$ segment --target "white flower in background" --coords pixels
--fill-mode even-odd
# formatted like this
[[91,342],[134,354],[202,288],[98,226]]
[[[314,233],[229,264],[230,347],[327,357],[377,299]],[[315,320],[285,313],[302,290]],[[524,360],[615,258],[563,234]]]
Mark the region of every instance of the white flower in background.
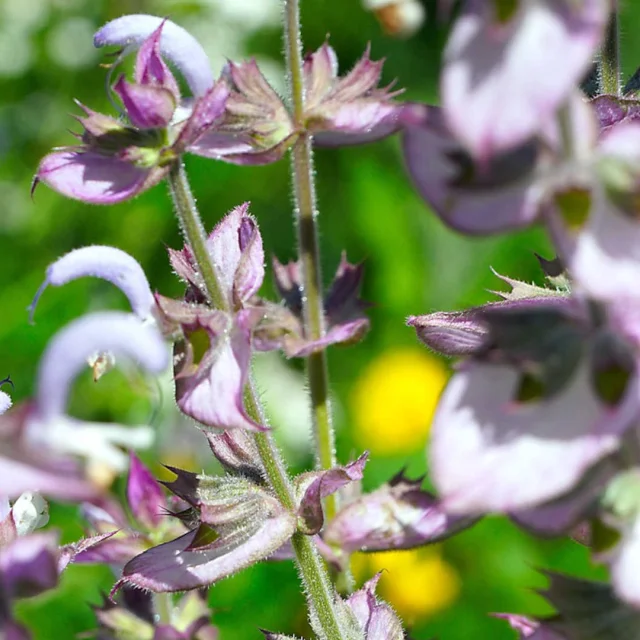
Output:
[[416,33],[425,21],[426,13],[424,6],[419,0],[363,0],[364,8],[373,12],[385,31],[390,35],[400,37],[408,37]]

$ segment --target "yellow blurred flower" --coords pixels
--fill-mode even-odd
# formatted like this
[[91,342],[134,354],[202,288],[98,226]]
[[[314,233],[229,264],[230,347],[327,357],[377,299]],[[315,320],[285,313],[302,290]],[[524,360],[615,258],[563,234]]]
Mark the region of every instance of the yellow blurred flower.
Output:
[[352,407],[354,419],[354,436],[358,444],[375,454],[392,455],[412,453],[425,445],[434,411],[441,392],[447,380],[447,373],[444,365],[425,350],[418,348],[402,348],[385,352],[371,363],[356,382],[352,398]]
[[450,606],[457,598],[460,588],[459,576],[453,567],[443,559],[439,547],[433,546],[414,550],[384,552],[368,554],[359,553],[352,556],[352,565],[355,576],[361,581],[383,571],[377,593],[392,606],[409,625],[434,615]]

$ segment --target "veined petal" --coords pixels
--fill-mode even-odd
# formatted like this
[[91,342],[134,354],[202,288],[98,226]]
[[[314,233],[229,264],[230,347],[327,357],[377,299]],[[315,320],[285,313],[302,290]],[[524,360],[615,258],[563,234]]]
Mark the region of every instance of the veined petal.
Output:
[[187,82],[194,96],[198,97],[205,94],[213,85],[214,81],[209,60],[204,50],[194,37],[181,27],[169,20],[154,16],[142,14],[135,14],[121,17],[107,23],[94,35],[94,43],[95,47],[112,46],[125,46],[129,51],[141,46],[144,41],[162,25],[162,34],[160,42],[160,49],[162,54],[179,69]]
[[258,290],[264,278],[264,253],[261,236],[255,219],[248,212],[249,203],[244,203],[227,214],[211,233],[207,242],[209,253],[217,267],[223,290],[230,296],[230,302],[235,305],[247,302]]
[[87,360],[93,353],[108,351],[112,352],[118,357],[128,357],[134,359],[149,373],[160,374],[168,365],[168,352],[161,335],[153,325],[143,325],[134,315],[116,312],[102,312],[88,315],[74,321],[61,330],[50,342],[41,360],[38,374],[37,397],[36,403],[39,415],[45,421],[64,415],[69,389],[74,378],[86,365]]
[[409,173],[419,193],[445,223],[456,230],[468,234],[488,234],[529,225],[538,215],[545,192],[536,180],[535,170],[539,155],[535,144],[529,143],[495,158],[483,167],[474,165],[473,160],[464,152],[443,121],[443,112],[437,107],[421,107],[405,111],[403,141],[403,152]]
[[247,134],[218,131],[214,129],[210,132],[205,134],[187,148],[189,152],[200,156],[220,160],[232,164],[244,166],[256,166],[270,164],[281,159],[297,138],[298,133],[292,133],[273,146],[263,149],[258,149]]
[[167,174],[169,169],[150,169],[138,167],[114,156],[109,156],[94,152],[81,150],[63,150],[54,152],[42,158],[35,180],[41,181],[60,193],[70,198],[93,204],[114,204],[134,197],[157,183]]
[[467,3],[465,11],[455,23],[444,53],[444,66],[441,78],[442,105],[451,129],[473,156],[485,160],[496,153],[515,147],[540,131],[569,96],[591,63],[603,36],[610,5],[604,0],[584,0],[578,3],[567,0],[538,0],[534,2],[519,0],[514,15],[503,25],[495,18],[493,3]]
[[173,146],[178,153],[185,149],[191,151],[191,145],[195,144],[224,114],[227,99],[229,95],[229,86],[224,82],[218,82],[197,100],[191,113]]
[[41,286],[29,308],[33,317],[35,306],[47,285],[60,286],[78,278],[88,276],[101,278],[110,282],[122,290],[129,300],[133,312],[142,320],[147,320],[152,317],[152,311],[155,306],[155,300],[146,277],[139,263],[129,254],[115,247],[95,245],[72,250],[47,267],[45,281]]
[[562,392],[546,400],[523,402],[516,402],[520,375],[518,371],[507,366],[470,363],[452,378],[442,397],[433,422],[430,458],[434,482],[442,498],[445,509],[453,513],[479,514],[489,511],[505,512],[532,507],[563,494],[576,485],[591,466],[618,446],[619,438],[636,412],[637,380],[629,383],[626,396],[616,408],[605,405],[595,396],[586,367],[579,367]]
[[319,49],[305,56],[303,67],[304,81],[306,93],[305,98],[306,105],[312,108],[318,105],[326,95],[333,87],[334,83],[338,76],[338,59],[334,50],[326,41]]
[[380,551],[412,548],[440,541],[475,523],[476,518],[453,516],[446,513],[438,499],[420,488],[420,480],[410,481],[401,474],[371,493],[362,495],[342,508],[327,525],[322,539],[348,553],[356,551]]
[[363,56],[343,79],[337,76],[337,60],[334,50],[325,43],[319,50],[306,57],[304,65],[305,82],[307,93],[305,104],[305,127],[314,134],[314,142],[324,146],[338,146],[364,143],[376,140],[396,132],[401,127],[400,116],[404,107],[391,101],[395,94],[384,88],[377,88],[381,74],[383,61],[371,61],[368,48]]
[[365,105],[346,105],[338,110],[331,119],[331,123],[323,126],[331,127],[326,130],[316,130],[312,127],[314,144],[323,147],[333,147],[359,145],[377,141],[389,136],[400,130],[402,126],[402,120],[403,106],[380,103],[373,103]]
[[234,539],[233,535],[226,541],[224,535],[202,550],[193,547],[198,531],[193,531],[171,542],[152,548],[130,561],[124,568],[121,584],[128,584],[158,592],[167,592],[180,591],[208,586],[268,557],[290,538],[295,529],[295,517],[283,510],[274,512],[255,528],[254,532],[247,538]]

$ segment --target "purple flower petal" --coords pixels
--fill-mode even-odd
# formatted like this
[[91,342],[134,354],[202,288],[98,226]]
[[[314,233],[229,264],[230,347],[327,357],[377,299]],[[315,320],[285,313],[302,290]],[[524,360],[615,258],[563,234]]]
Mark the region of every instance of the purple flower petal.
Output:
[[[227,295],[229,305],[234,309],[240,308],[259,290],[264,278],[264,252],[260,232],[256,221],[248,212],[249,203],[244,203],[231,211],[217,224],[207,239],[207,247],[213,262],[216,266],[222,290]],[[205,293],[203,284],[197,276],[190,248],[186,246],[181,252],[169,250],[171,264],[178,275]]]
[[159,374],[168,366],[168,352],[161,335],[155,327],[142,324],[134,315],[117,312],[102,312],[88,315],[74,321],[61,330],[50,342],[41,360],[38,375],[37,400],[37,410],[43,421],[52,420],[64,414],[71,383],[80,370],[87,366],[87,360],[93,353],[108,351],[112,352],[117,356],[133,358],[149,373]]
[[486,341],[488,334],[488,327],[467,311],[460,312],[437,312],[421,316],[410,316],[407,320],[406,324],[415,328],[419,340],[435,352],[448,356],[468,356],[478,352]]
[[140,265],[131,255],[115,247],[94,245],[74,250],[66,254],[47,267],[45,281],[41,286],[29,308],[32,316],[35,310],[35,306],[47,285],[60,286],[78,278],[88,276],[101,278],[110,282],[122,290],[129,300],[133,312],[142,320],[149,320],[152,316],[152,311],[155,307],[155,301],[145,274]]
[[74,199],[93,204],[114,204],[132,198],[162,180],[168,172],[168,167],[154,170],[137,167],[130,163],[113,156],[104,155],[96,152],[79,150],[65,150],[54,152],[44,157],[39,166],[36,179],[43,182],[63,195]]
[[535,170],[539,151],[533,143],[524,145],[494,159],[483,167],[476,167],[457,142],[443,121],[443,113],[438,107],[415,107],[405,121],[403,137],[403,150],[409,173],[419,193],[444,223],[465,234],[488,234],[529,225],[538,215],[544,194],[543,189],[537,184]]
[[180,354],[175,374],[177,403],[181,410],[204,425],[218,429],[238,428],[252,430],[265,430],[266,427],[257,423],[249,417],[244,407],[244,387],[248,378],[251,350],[251,327],[243,320],[245,312],[241,310],[230,328],[228,318],[222,314],[205,323],[202,327],[209,335],[211,346],[196,369],[187,354]]
[[414,327],[418,337],[426,346],[440,354],[448,356],[468,356],[481,353],[491,339],[492,322],[503,314],[516,313],[528,310],[533,311],[547,309],[566,310],[569,315],[574,301],[561,292],[549,289],[544,289],[499,276],[514,286],[513,292],[493,292],[506,298],[504,301],[494,302],[460,311],[450,312],[437,312],[421,316],[410,316],[407,320],[407,325]]
[[505,512],[529,508],[565,493],[577,484],[589,467],[617,447],[620,435],[628,425],[635,408],[636,381],[630,382],[626,398],[615,408],[604,405],[593,392],[586,368],[578,368],[562,392],[546,400],[517,403],[516,399],[520,376],[517,371],[506,366],[471,363],[452,378],[444,392],[433,422],[430,457],[433,480],[442,498],[445,509],[453,513],[480,514],[487,511]]
[[247,537],[238,537],[231,533],[227,536],[222,535],[212,544],[201,550],[193,547],[198,531],[193,531],[171,542],[152,548],[130,561],[124,568],[121,583],[128,584],[158,592],[180,591],[208,586],[251,565],[264,559],[277,550],[293,533],[296,527],[295,518],[281,508],[275,508],[261,523],[255,523],[255,530]]
[[229,89],[226,83],[218,82],[198,99],[179,136],[173,147],[178,153],[184,149],[192,152],[192,145],[197,145],[199,139],[220,120],[224,113],[227,99],[229,95]]
[[503,25],[496,19],[494,6],[489,3],[467,3],[464,11],[455,23],[444,53],[444,66],[441,79],[442,104],[452,131],[475,158],[486,159],[499,152],[515,147],[542,130],[566,100],[589,67],[601,41],[609,12],[609,3],[604,0],[585,0],[577,4],[566,0],[541,0],[537,2],[518,1],[515,15]]
[[567,534],[583,521],[594,515],[605,487],[615,474],[616,470],[615,466],[610,460],[605,460],[589,471],[577,486],[568,493],[550,501],[530,509],[513,512],[509,515],[517,524],[541,536],[558,536]]
[[142,129],[164,128],[170,123],[176,107],[175,96],[167,89],[157,86],[128,83],[121,75],[113,88],[115,92],[122,100],[128,117],[133,126]]
[[127,500],[133,516],[145,527],[151,530],[157,528],[166,513],[167,505],[164,494],[160,485],[147,468],[142,463],[136,455],[131,452],[129,475],[127,483]]
[[[640,224],[627,212],[620,210],[608,197],[601,185],[593,191],[591,210],[587,224],[578,237],[574,253],[569,262],[571,272],[581,289],[590,296],[602,301],[638,304],[637,283],[640,276]],[[626,178],[624,164],[635,172],[640,165],[640,123],[624,123],[615,126],[603,135],[600,147],[601,163],[614,163],[613,170],[617,168],[622,178]],[[636,190],[635,184],[629,184],[629,190]]]
[[389,605],[376,599],[375,590],[381,574],[377,574],[360,589],[351,595],[346,601],[347,606],[352,610],[364,634],[365,640],[404,640],[405,636],[401,623]]
[[161,56],[161,44],[162,34],[166,21],[165,19],[149,37],[145,39],[140,48],[136,57],[135,74],[135,81],[137,85],[151,86],[167,90],[172,95],[174,106],[180,101],[180,92],[177,82]]
[[297,133],[286,136],[278,143],[265,149],[258,149],[247,134],[218,131],[215,127],[209,132],[204,134],[188,147],[189,152],[200,156],[214,159],[241,166],[256,166],[270,164],[281,159],[297,138]]
[[362,479],[364,467],[367,461],[369,453],[365,452],[355,461],[345,466],[339,466],[326,470],[305,473],[297,477],[295,481],[295,487],[298,498],[298,515],[304,525],[306,535],[314,535],[320,531],[324,522],[322,503],[323,499],[350,483]]
[[58,547],[57,534],[49,532],[29,535],[24,537],[19,537],[8,546],[0,549],[0,583],[4,592],[9,598],[26,597],[33,596],[55,587],[58,582]]
[[95,47],[112,46],[125,46],[130,50],[141,46],[148,37],[162,25],[162,36],[160,42],[161,54],[177,67],[187,82],[194,96],[198,97],[205,94],[212,86],[214,82],[209,60],[203,49],[196,39],[185,30],[169,20],[154,16],[142,14],[124,16],[111,21],[102,27],[94,36],[94,43]]
[[220,434],[206,432],[212,452],[228,474],[248,477],[256,483],[260,483],[265,473],[254,438],[247,432],[242,430],[225,431]]
[[337,77],[337,59],[334,51],[326,42],[319,50],[307,56],[304,65],[305,84],[307,91],[305,107],[306,128],[313,133],[315,143],[326,146],[338,146],[364,143],[377,140],[396,132],[401,126],[400,117],[403,107],[390,101],[394,95],[386,89],[377,89],[384,61],[372,62],[369,56],[369,48],[348,74],[342,78]]
[[260,233],[255,219],[248,214],[248,202],[231,210],[214,229],[208,238],[207,245],[213,261],[217,267],[223,290],[229,293],[231,303],[237,305],[247,302],[258,290],[264,278],[264,253]]
[[36,491],[46,496],[56,497],[61,500],[73,501],[94,500],[100,495],[100,490],[82,477],[79,467],[72,459],[64,458],[45,447],[31,445],[25,434],[33,413],[33,408],[24,404],[0,419],[0,495],[15,498],[28,491]]
[[327,525],[323,537],[325,541],[349,553],[357,551],[380,551],[411,548],[440,541],[473,524],[477,520],[467,517],[451,516],[445,512],[438,499],[429,493],[420,489],[420,480],[410,481],[400,474],[374,492],[363,495],[344,506]]
[[7,620],[4,624],[3,630],[4,634],[4,640],[32,640],[32,636],[23,626],[12,620]]
[[543,623],[521,616],[512,614],[494,614],[494,616],[506,620],[514,630],[518,631],[519,635],[519,640],[567,640],[565,636],[549,628]]
[[640,118],[640,103],[638,100],[621,98],[613,95],[600,95],[590,101],[598,120],[601,131],[605,132],[608,128],[623,122],[627,122],[636,120]]

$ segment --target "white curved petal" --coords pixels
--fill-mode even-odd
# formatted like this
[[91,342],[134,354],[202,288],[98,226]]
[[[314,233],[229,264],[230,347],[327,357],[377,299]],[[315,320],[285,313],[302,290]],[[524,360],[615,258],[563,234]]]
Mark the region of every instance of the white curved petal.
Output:
[[133,311],[142,320],[148,320],[152,315],[152,310],[155,306],[155,301],[145,274],[140,265],[131,255],[115,247],[94,245],[80,248],[67,253],[49,266],[46,271],[46,280],[40,288],[30,308],[32,314],[39,298],[47,285],[60,286],[78,278],[89,276],[101,278],[110,282],[122,290],[129,300]]
[[453,513],[503,512],[531,507],[563,494],[576,484],[591,465],[617,447],[619,435],[628,424],[631,404],[636,404],[637,380],[630,383],[627,397],[616,410],[602,405],[592,391],[586,367],[579,369],[564,390],[546,401],[523,403],[514,402],[519,381],[519,373],[507,366],[472,364],[452,378],[443,395],[434,419],[430,452],[431,468],[435,485],[443,499],[445,509]]
[[193,36],[184,29],[171,21],[160,17],[143,14],[136,14],[123,16],[109,22],[96,32],[94,39],[95,47],[112,46],[124,46],[128,52],[137,48],[164,22],[160,46],[162,55],[176,66],[184,77],[194,96],[198,97],[203,95],[214,85],[214,79],[210,66],[210,62],[203,48]]

